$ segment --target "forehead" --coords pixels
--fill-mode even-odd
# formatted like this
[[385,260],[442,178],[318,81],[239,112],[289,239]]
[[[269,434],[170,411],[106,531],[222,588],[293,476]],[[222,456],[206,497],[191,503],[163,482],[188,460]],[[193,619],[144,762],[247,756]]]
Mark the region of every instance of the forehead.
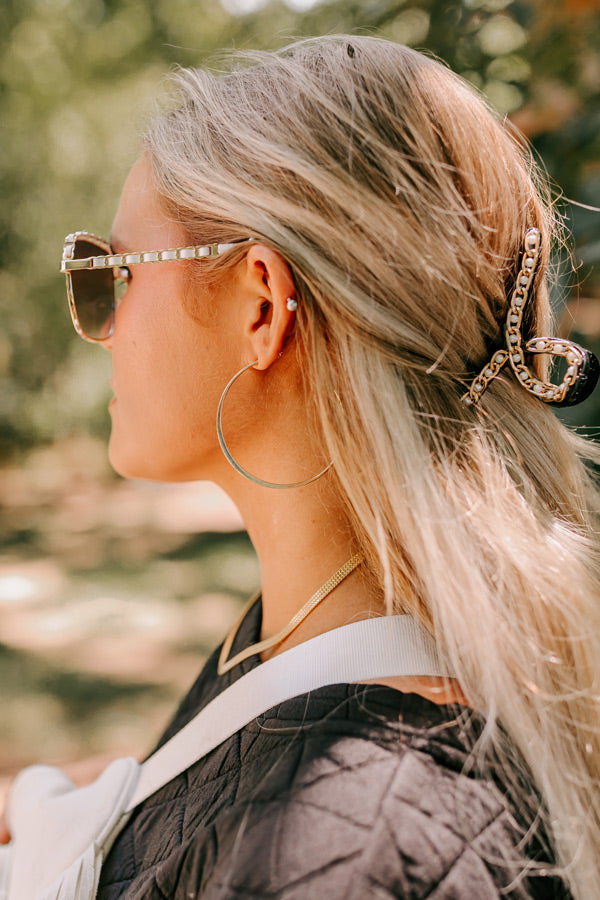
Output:
[[111,235],[111,243],[116,253],[130,250],[163,249],[180,246],[185,242],[185,235],[180,225],[168,218],[161,205],[159,196],[155,186],[151,164],[146,156],[142,156],[135,164],[127,177],[121,196]]

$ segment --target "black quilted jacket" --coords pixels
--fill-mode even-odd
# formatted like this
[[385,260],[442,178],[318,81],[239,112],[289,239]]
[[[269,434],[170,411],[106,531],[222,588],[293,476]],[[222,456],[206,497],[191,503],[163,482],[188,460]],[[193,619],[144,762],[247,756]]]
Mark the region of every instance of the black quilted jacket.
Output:
[[[420,697],[377,686],[336,685],[288,701],[262,715],[141,805],[118,839],[103,867],[98,900],[196,900],[350,900],[402,898],[413,900],[491,900],[505,899],[566,900],[569,896],[560,881],[543,873],[527,878],[513,861],[522,831],[517,810],[511,808],[492,776],[463,771],[478,727],[471,715],[429,703]],[[160,743],[165,741],[226,686],[258,663],[250,659],[223,677],[216,676],[216,653],[208,662]],[[235,653],[258,638],[261,612],[258,604],[244,621],[233,648]],[[543,849],[543,835],[528,841],[526,855],[541,864],[550,861]]]

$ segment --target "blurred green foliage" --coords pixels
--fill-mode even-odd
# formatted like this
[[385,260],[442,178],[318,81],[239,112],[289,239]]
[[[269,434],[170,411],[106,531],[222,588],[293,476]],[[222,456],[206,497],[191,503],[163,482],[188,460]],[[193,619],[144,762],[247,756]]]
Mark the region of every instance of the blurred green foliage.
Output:
[[[600,206],[600,17],[596,0],[322,0],[302,11],[300,0],[246,3],[254,10],[243,14],[243,0],[238,0],[133,0],[2,0],[0,7],[0,118],[3,126],[0,159],[0,456],[83,429],[102,432],[106,427],[108,353],[77,341],[70,325],[58,265],[64,234],[79,228],[107,235],[125,173],[136,156],[145,118],[150,114],[164,74],[172,65],[203,65],[218,48],[278,47],[299,36],[341,31],[377,34],[434,52],[485,92],[500,111],[511,115],[533,142],[552,178],[578,203]],[[600,214],[564,202],[561,208],[573,232],[583,300],[574,306],[571,287],[564,290],[577,329],[593,342],[600,331]],[[590,422],[590,406],[585,406],[581,418]],[[600,421],[600,407],[594,407],[594,422]]]

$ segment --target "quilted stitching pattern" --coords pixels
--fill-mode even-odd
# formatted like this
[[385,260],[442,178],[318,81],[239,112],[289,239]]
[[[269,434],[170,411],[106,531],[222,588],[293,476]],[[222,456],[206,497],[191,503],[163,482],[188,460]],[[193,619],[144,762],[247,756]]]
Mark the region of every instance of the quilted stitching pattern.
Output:
[[[448,709],[386,688],[337,685],[285,703],[261,716],[143,804],[120,836],[103,869],[98,900],[276,900],[392,898],[411,900],[525,900],[567,900],[568,894],[556,878],[521,879],[514,863],[515,847],[521,835],[516,819],[493,781],[462,774],[470,743],[465,722],[448,720]],[[166,736],[178,729],[229,682],[216,677],[216,656],[211,659],[182,706]],[[254,640],[260,626],[259,609],[246,620],[238,645]],[[540,845],[532,842],[529,855],[541,858]]]

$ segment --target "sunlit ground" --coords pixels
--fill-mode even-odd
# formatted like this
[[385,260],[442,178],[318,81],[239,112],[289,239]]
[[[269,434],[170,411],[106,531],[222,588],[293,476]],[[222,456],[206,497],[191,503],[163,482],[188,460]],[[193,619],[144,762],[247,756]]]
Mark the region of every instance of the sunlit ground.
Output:
[[0,776],[12,774],[23,765],[38,760],[63,763],[103,754],[143,754],[149,750],[211,649],[223,638],[241,602],[258,587],[258,565],[236,509],[220,491],[208,484],[157,485],[116,480],[107,467],[104,446],[82,436],[51,448],[34,451],[18,467],[0,469],[0,525],[4,539],[0,554]]

